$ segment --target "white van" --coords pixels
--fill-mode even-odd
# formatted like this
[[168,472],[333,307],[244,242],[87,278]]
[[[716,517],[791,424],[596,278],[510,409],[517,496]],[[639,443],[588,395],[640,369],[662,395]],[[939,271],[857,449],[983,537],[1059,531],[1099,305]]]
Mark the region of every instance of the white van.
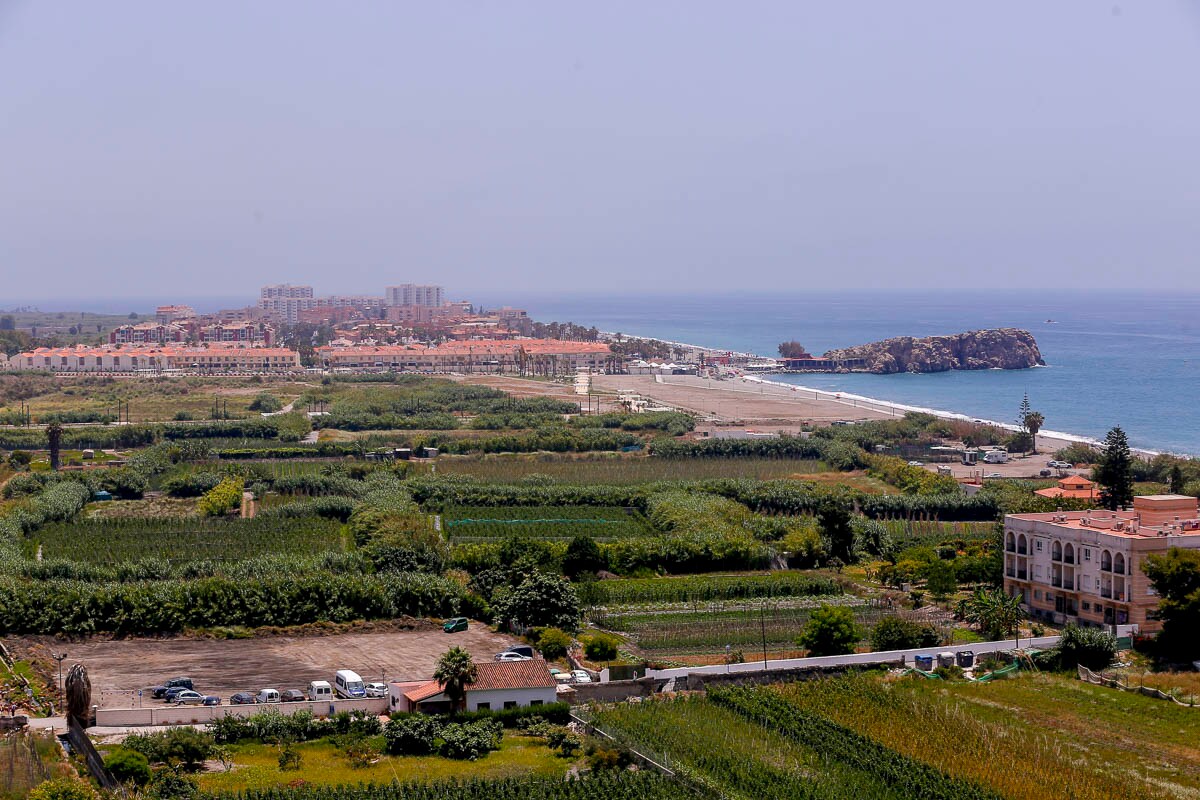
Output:
[[310,701],[327,701],[332,700],[333,696],[332,688],[329,682],[320,680],[310,682],[306,691],[306,695]]
[[275,689],[262,689],[255,697],[256,703],[280,703],[280,693]]
[[1007,463],[1009,460],[1009,455],[1007,452],[1000,450],[994,450],[986,453],[984,457],[984,462],[991,464]]
[[338,670],[335,675],[334,690],[338,696],[346,698],[365,698],[365,684],[358,674],[350,670]]

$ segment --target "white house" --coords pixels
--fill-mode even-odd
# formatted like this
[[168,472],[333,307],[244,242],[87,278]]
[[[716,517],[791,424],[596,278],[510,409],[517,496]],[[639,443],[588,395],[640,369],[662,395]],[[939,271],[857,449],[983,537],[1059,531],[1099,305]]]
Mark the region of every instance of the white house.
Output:
[[[505,662],[476,662],[477,676],[475,682],[466,689],[466,711],[499,710],[546,704],[557,702],[556,682],[544,660],[532,659],[527,661]],[[450,704],[444,693],[442,684],[436,681],[422,682],[397,682],[389,684],[389,709],[395,711],[420,711],[428,713],[443,713],[451,711]]]

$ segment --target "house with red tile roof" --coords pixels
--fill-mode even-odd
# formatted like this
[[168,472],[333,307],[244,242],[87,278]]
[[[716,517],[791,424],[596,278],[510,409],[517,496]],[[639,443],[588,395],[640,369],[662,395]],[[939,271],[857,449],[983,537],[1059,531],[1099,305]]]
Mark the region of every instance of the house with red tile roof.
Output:
[[1096,500],[1100,497],[1096,484],[1092,481],[1077,475],[1072,475],[1058,481],[1058,486],[1036,490],[1036,494],[1049,498],[1064,498]]
[[[494,662],[476,662],[476,681],[466,689],[466,711],[499,710],[553,703],[557,701],[557,683],[544,660],[536,658],[524,661]],[[448,713],[451,709],[442,684],[435,680],[422,683],[398,682],[389,684],[389,707],[392,711],[436,713]]]

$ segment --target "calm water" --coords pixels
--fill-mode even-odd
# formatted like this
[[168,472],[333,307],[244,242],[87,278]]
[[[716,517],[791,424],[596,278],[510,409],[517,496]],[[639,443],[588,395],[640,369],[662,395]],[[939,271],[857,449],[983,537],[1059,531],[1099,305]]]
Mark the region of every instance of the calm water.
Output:
[[702,297],[614,297],[580,296],[511,298],[512,305],[521,302],[536,320],[568,320],[608,330],[775,356],[778,342],[796,338],[813,353],[900,335],[922,336],[996,327],[1022,327],[1034,333],[1048,367],[1016,371],[996,370],[915,375],[816,375],[774,376],[775,380],[1013,423],[1024,392],[1046,419],[1046,430],[1100,438],[1115,424],[1123,427],[1136,447],[1200,454],[1200,419],[1196,405],[1200,387],[1200,294],[1085,292],[946,292],[927,293],[821,292],[794,295]]

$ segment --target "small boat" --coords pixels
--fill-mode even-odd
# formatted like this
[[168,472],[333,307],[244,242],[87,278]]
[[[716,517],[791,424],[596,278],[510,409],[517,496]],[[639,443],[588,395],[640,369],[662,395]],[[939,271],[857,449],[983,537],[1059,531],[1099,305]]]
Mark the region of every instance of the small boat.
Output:
[[1051,319],[1047,319],[1044,324],[1057,324],[1056,320]]

